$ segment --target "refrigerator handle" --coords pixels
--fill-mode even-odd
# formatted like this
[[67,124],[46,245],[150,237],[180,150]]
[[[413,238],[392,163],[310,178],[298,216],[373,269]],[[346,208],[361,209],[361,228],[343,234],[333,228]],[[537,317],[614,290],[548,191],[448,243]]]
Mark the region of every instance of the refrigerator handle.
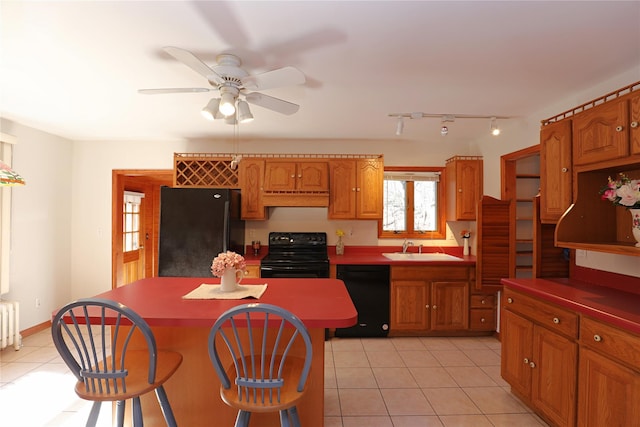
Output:
[[225,204],[223,220],[223,240],[222,251],[226,253],[229,249],[228,247],[230,235],[230,226],[229,222],[230,208],[230,201],[226,199]]

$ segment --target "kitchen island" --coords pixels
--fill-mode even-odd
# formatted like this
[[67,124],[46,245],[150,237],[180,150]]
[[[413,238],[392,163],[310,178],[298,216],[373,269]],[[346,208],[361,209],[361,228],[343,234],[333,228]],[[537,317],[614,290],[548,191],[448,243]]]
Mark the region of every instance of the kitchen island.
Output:
[[[307,393],[298,408],[302,424],[306,427],[322,427],[324,414],[324,346],[325,328],[350,327],[356,323],[357,312],[342,281],[333,279],[244,279],[242,285],[268,283],[266,291],[259,299],[229,300],[214,299],[202,300],[188,300],[181,297],[203,284],[219,284],[219,278],[192,278],[161,277],[143,279],[95,296],[120,302],[130,307],[141,315],[151,326],[159,348],[177,351],[183,354],[183,364],[165,386],[171,405],[179,425],[191,427],[216,425],[232,427],[237,413],[222,402],[219,392],[220,383],[209,360],[207,342],[211,326],[222,313],[233,306],[251,302],[267,303],[280,306],[292,312],[302,320],[309,330],[313,347],[313,358]],[[146,426],[165,426],[155,394],[151,393],[142,398],[143,412]],[[252,418],[252,424],[266,427],[279,425],[278,414],[255,414]]]

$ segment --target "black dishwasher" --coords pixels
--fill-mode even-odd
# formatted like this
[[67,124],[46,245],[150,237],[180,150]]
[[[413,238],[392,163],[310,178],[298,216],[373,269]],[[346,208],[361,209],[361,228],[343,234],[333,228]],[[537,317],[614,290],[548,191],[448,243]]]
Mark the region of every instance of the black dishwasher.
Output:
[[336,277],[344,282],[358,313],[358,322],[355,326],[348,328],[336,328],[335,337],[385,337],[389,334],[390,312],[390,270],[389,265],[337,265],[337,272]]

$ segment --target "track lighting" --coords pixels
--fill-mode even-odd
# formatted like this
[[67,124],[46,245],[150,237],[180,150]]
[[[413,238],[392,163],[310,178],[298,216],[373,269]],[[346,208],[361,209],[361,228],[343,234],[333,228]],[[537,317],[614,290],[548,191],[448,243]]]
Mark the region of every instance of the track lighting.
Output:
[[237,120],[238,118],[239,123],[247,123],[253,121],[254,118],[250,110],[249,106],[247,102],[243,100],[239,100],[241,101],[238,101],[238,115]]
[[404,122],[403,117],[399,116],[398,119],[396,127],[396,135],[398,136],[402,135],[404,127]]
[[441,136],[446,136],[448,133],[448,127],[444,125],[441,128]]
[[201,114],[207,119],[210,120],[214,120],[219,113],[219,109],[220,99],[218,98],[212,98],[205,107],[201,110]]
[[492,117],[491,120],[490,130],[491,128],[491,134],[495,136],[499,135],[501,131],[497,125],[497,119],[496,117]]

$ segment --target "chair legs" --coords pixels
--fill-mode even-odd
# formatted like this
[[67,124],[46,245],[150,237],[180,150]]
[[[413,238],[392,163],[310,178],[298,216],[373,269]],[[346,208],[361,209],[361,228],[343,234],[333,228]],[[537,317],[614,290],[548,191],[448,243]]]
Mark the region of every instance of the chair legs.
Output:
[[142,410],[141,408],[140,397],[135,397],[131,400],[133,400],[132,411],[132,416],[133,426],[143,426]]
[[168,427],[178,427],[172,410],[170,405],[165,391],[163,386],[159,386],[155,391],[159,403],[164,417]]
[[235,427],[248,427],[250,419],[251,413],[249,412],[244,411],[240,410],[237,415],[235,425]]
[[124,425],[124,419],[125,413],[126,401],[117,401],[116,404],[116,426],[120,427]]
[[97,401],[94,401],[89,416],[87,420],[86,427],[94,427],[96,426],[101,406],[101,402]]
[[281,427],[301,427],[299,418],[296,406],[285,410],[280,411],[280,417]]

